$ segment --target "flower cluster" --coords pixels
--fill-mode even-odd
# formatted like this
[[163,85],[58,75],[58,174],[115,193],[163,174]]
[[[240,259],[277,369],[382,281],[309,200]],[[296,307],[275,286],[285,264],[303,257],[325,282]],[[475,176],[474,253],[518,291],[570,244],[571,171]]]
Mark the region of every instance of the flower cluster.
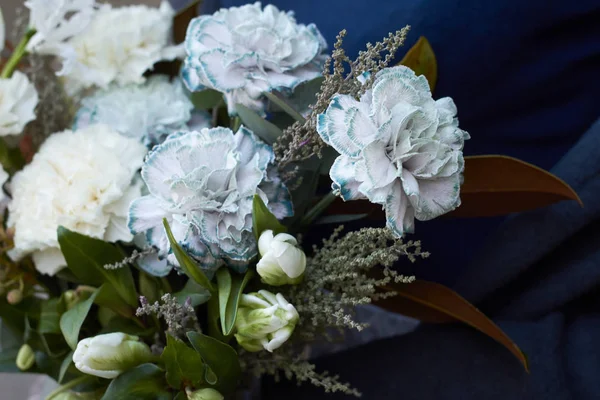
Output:
[[92,125],[79,131],[67,131],[51,135],[37,153],[32,162],[14,176],[11,182],[12,201],[9,206],[8,226],[15,229],[15,248],[9,253],[15,261],[31,253],[38,270],[43,273],[52,275],[66,265],[57,240],[57,228],[61,226],[89,236],[110,241],[130,241],[133,237],[125,225],[129,203],[140,195],[141,186],[132,180],[136,172],[141,166],[147,149],[135,140],[123,137],[106,125]]
[[[156,146],[148,156],[142,168],[142,176],[150,194],[134,201],[129,212],[129,227],[134,234],[145,233],[149,244],[158,248],[161,254],[165,255],[171,250],[163,226],[163,218],[170,224],[175,238],[189,254],[199,261],[205,271],[211,273],[221,264],[221,260],[240,271],[245,271],[250,260],[257,255],[256,243],[252,233],[252,206],[254,195],[258,193],[280,218],[292,215],[292,208],[287,191],[281,182],[275,185],[277,190],[272,190],[274,180],[268,178],[268,168],[273,159],[272,149],[261,141],[248,129],[241,127],[235,134],[228,128],[204,129],[200,131],[176,132],[160,145]],[[263,185],[269,190],[263,191]],[[170,260],[175,263],[174,256]]]
[[464,164],[462,152],[464,140],[469,138],[468,133],[458,128],[457,109],[450,97],[434,101],[426,78],[415,74],[410,68],[400,66],[380,71],[375,78],[372,89],[367,91],[359,100],[347,95],[335,95],[326,111],[319,116],[317,128],[322,139],[340,153],[330,171],[333,189],[345,200],[366,199],[385,206],[387,226],[399,236],[414,230],[414,219],[429,220],[451,211],[460,205],[459,192]]
[[293,90],[297,85],[320,75],[326,47],[325,41],[316,27],[312,24],[307,26],[296,23],[293,14],[280,11],[274,6],[268,4],[263,10],[259,1],[251,5],[223,9],[210,16],[202,16],[195,19],[189,25],[185,43],[187,55],[182,75],[187,87],[193,91],[211,88],[224,93],[230,115],[236,115],[236,104],[240,104],[258,111],[264,114],[263,93],[273,90],[288,91]]

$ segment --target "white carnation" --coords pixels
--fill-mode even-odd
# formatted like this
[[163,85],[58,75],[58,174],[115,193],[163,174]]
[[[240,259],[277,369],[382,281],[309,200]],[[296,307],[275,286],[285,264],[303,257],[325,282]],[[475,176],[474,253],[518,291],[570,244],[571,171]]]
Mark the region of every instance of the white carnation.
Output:
[[34,86],[23,73],[16,70],[10,78],[0,79],[0,136],[13,135],[20,134],[27,123],[35,119],[35,108],[38,102],[38,95]]
[[69,43],[74,47],[76,54],[76,61],[71,72],[67,76],[67,90],[72,93],[77,90],[94,86],[105,88],[111,83],[115,82],[120,85],[144,82],[143,74],[158,61],[175,58],[183,53],[179,46],[171,46],[172,26],[174,11],[167,1],[163,1],[158,9],[140,5],[113,8],[109,5],[105,4],[100,7],[88,28],[85,32],[71,39]]
[[31,253],[37,269],[43,273],[52,275],[66,264],[60,251],[57,239],[57,227],[62,226],[85,235],[110,241],[128,241],[133,238],[126,225],[126,218],[130,202],[141,195],[140,183],[132,183],[137,170],[141,167],[146,149],[139,141],[124,137],[106,125],[93,125],[79,131],[66,131],[52,135],[43,144],[31,163],[15,175],[11,183],[13,199],[9,207],[8,226],[15,229],[15,247],[9,255],[16,260]]

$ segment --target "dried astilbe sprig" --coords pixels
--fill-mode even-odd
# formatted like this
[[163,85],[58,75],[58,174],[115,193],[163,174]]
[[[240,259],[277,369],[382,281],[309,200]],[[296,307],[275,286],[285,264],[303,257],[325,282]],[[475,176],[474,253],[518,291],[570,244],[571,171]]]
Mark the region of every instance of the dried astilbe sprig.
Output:
[[156,302],[151,305],[144,296],[140,296],[140,306],[136,311],[136,316],[153,315],[163,319],[168,327],[166,332],[175,337],[184,338],[187,331],[194,331],[201,332],[200,326],[194,309],[191,304],[190,298],[182,304],[174,297],[171,294],[167,293],[161,297],[161,302]]
[[[299,162],[315,156],[320,157],[325,144],[319,136],[316,130],[317,116],[326,110],[333,96],[337,94],[347,94],[357,98],[371,87],[373,78],[379,71],[389,66],[393,60],[397,51],[404,43],[409,29],[409,25],[394,33],[391,33],[381,41],[374,44],[368,43],[365,51],[361,51],[354,61],[350,60],[342,47],[343,41],[346,31],[342,30],[338,36],[331,56],[324,65],[323,74],[324,80],[317,95],[315,104],[311,106],[311,112],[304,122],[296,122],[285,130],[273,146],[280,169],[282,169],[291,163]],[[366,77],[362,82],[358,79],[364,72],[370,72],[370,77]]]
[[147,248],[142,250],[143,251],[133,250],[131,255],[118,262],[111,264],[107,264],[102,267],[105,269],[110,270],[119,269],[125,267],[134,263],[141,257],[157,253],[157,250],[152,247]]
[[[339,391],[358,396],[358,392],[347,384],[341,383],[337,377],[322,373],[317,373],[302,350],[308,345],[329,337],[332,328],[341,332],[345,329],[363,330],[367,325],[355,320],[353,311],[356,306],[394,295],[393,292],[378,290],[393,282],[408,284],[414,280],[414,276],[404,276],[390,268],[403,256],[413,263],[419,258],[426,258],[429,254],[421,250],[420,243],[411,241],[405,242],[396,238],[390,230],[385,228],[365,228],[358,231],[348,233],[340,238],[343,227],[338,227],[329,239],[323,241],[323,245],[320,249],[314,248],[314,255],[308,259],[304,279],[301,284],[287,287],[280,292],[295,306],[301,318],[289,342],[274,352],[241,353],[240,358],[244,369],[257,375],[270,374],[277,378],[281,372],[288,378],[295,377],[298,382],[308,381],[317,386],[323,387],[328,392]],[[382,271],[380,276],[372,273],[377,270]]]

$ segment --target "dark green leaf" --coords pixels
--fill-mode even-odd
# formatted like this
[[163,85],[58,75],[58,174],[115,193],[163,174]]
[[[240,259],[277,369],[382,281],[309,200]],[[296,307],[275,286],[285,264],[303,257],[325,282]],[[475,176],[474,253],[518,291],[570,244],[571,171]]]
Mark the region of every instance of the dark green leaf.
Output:
[[183,389],[187,386],[197,386],[203,382],[203,363],[202,358],[198,352],[188,346],[182,341],[167,334],[167,345],[162,353],[161,358],[165,366],[166,372],[166,378],[169,385],[175,389]]
[[303,83],[297,86],[289,97],[287,97],[287,102],[296,110],[300,112],[307,110],[309,110],[309,106],[315,103],[317,93],[320,91],[321,85],[324,79],[323,77],[319,77]]
[[160,296],[160,291],[161,285],[160,280],[141,271],[139,275],[139,286],[140,294],[146,298],[148,302],[153,303],[159,300]]
[[155,329],[151,328],[147,328],[141,327],[135,323],[131,319],[127,319],[119,316],[116,316],[112,318],[100,333],[122,332],[131,335],[139,336],[144,337],[149,337],[155,334]]
[[40,320],[38,326],[38,330],[39,334],[54,333],[60,334],[60,326],[59,324],[61,315],[65,312],[66,309],[63,297],[59,298],[52,298],[41,303],[41,309]]
[[216,385],[218,382],[218,378],[214,371],[207,365],[205,368],[205,372],[204,377],[207,383],[211,385]]
[[368,216],[368,214],[342,214],[338,215],[331,215],[322,217],[315,221],[315,225],[326,224],[337,224],[344,223],[357,220],[364,218]]
[[0,163],[3,166],[4,170],[11,174],[15,173],[19,170],[25,165],[25,161],[23,155],[18,147],[12,148],[8,146],[4,139],[0,138]]
[[66,342],[72,349],[76,348],[78,342],[79,334],[82,325],[89,312],[92,305],[97,295],[102,288],[100,288],[93,293],[88,299],[77,304],[72,308],[63,314],[60,319],[60,327]]
[[134,309],[123,301],[121,297],[113,286],[106,284],[99,289],[99,292],[95,300],[95,304],[108,308],[118,314],[126,318],[131,318],[133,315]]
[[202,91],[193,93],[191,95],[191,100],[194,105],[196,109],[207,110],[212,109],[219,105],[222,101],[223,97],[222,93],[212,89],[207,89]]
[[72,363],[73,362],[72,357],[74,353],[74,349],[73,351],[69,352],[62,362],[59,372],[58,379],[57,383],[61,384],[62,380],[63,380],[66,373]]
[[252,276],[252,271],[249,269],[243,277],[237,274],[232,277],[231,274],[227,268],[221,268],[216,272],[219,294],[219,308],[222,333],[226,336],[230,335],[234,327],[240,300],[242,292]]
[[215,388],[224,395],[233,392],[236,388],[241,375],[241,369],[239,364],[238,355],[232,347],[212,337],[196,332],[188,332],[187,336],[195,350],[201,355],[204,361],[212,370],[218,379]]
[[212,296],[209,300],[207,304],[208,313],[207,317],[208,333],[210,336],[215,338],[222,342],[226,342],[227,338],[223,334],[219,322],[220,319],[219,302],[218,296]]
[[215,292],[215,289],[209,280],[196,263],[180,246],[175,239],[168,223],[166,219],[163,219],[163,223],[170,243],[171,248],[177,259],[181,267],[188,276],[196,281],[200,285],[208,289],[211,293]]
[[274,234],[282,233],[287,231],[287,228],[281,224],[273,214],[272,214],[259,196],[255,194],[253,201],[253,228],[255,236],[257,240],[262,232],[266,230],[272,230]]
[[19,348],[23,343],[22,336],[22,332],[17,332],[9,328],[6,323],[5,324],[1,318],[0,320],[0,352],[2,349]]
[[236,109],[244,125],[260,138],[267,144],[272,145],[278,137],[282,135],[283,132],[278,127],[262,118],[262,117],[252,110],[244,106],[237,104]]
[[195,282],[195,281],[189,278],[186,283],[182,290],[173,294],[176,299],[182,304],[190,297],[192,308],[207,302],[211,296],[209,291]]
[[4,373],[21,372],[16,366],[16,359],[20,346],[19,347],[9,348],[2,348],[0,352],[0,373]]
[[131,271],[128,267],[108,270],[104,268],[104,265],[120,262],[125,256],[113,245],[98,239],[91,238],[69,230],[61,226],[58,230],[58,239],[61,250],[67,262],[68,268],[80,279],[89,285],[98,286],[106,282],[113,286],[122,299],[130,306],[137,307],[138,299]]
[[165,389],[164,376],[164,371],[154,364],[146,363],[127,371],[120,375],[111,382],[101,400],[171,400],[173,396]]
[[263,93],[269,100],[279,108],[286,113],[291,117],[297,121],[303,124],[306,120],[294,107],[293,105],[289,103],[287,99],[277,91],[273,91],[271,92],[267,92]]
[[185,391],[181,391],[175,396],[174,400],[188,400],[188,397]]

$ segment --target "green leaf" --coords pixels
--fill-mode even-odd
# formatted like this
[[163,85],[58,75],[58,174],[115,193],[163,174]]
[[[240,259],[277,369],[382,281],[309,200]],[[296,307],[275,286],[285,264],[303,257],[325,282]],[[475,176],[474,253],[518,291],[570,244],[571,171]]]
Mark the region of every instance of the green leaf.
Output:
[[20,347],[21,346],[13,348],[3,348],[0,352],[0,373],[7,373],[20,372],[16,365],[16,360]]
[[67,343],[72,349],[76,348],[78,342],[79,334],[82,325],[89,312],[94,301],[99,292],[102,288],[97,290],[86,300],[77,304],[72,308],[64,313],[60,319],[60,328]]
[[164,380],[164,371],[154,364],[146,363],[127,371],[120,375],[111,382],[101,400],[172,400],[171,394],[166,390]]
[[274,234],[282,233],[287,231],[287,228],[280,223],[277,219],[269,210],[262,200],[259,195],[254,195],[253,204],[253,228],[255,236],[257,240],[262,232],[266,230],[273,230]]
[[113,286],[106,284],[100,287],[98,291],[99,292],[95,300],[95,304],[104,307],[108,308],[118,314],[126,318],[131,318],[134,313],[134,309],[123,301],[121,297]]
[[174,398],[174,400],[188,400],[188,397],[185,391],[180,391]]
[[409,50],[405,56],[399,64],[411,68],[417,76],[424,75],[428,81],[432,93],[434,91],[437,81],[438,75],[436,58],[429,42],[425,37],[420,37],[413,47]]
[[19,170],[25,165],[25,161],[23,155],[18,147],[14,148],[9,147],[5,140],[2,138],[0,138],[0,163],[3,167],[9,174],[13,174]]
[[180,246],[175,239],[168,223],[166,219],[163,219],[163,223],[170,243],[171,248],[177,259],[181,267],[188,276],[196,281],[197,283],[213,293],[215,292],[215,288],[200,268]]
[[58,379],[57,383],[58,382],[60,385],[65,375],[70,366],[73,362],[72,357],[74,353],[74,350],[73,350],[67,354],[62,363],[59,372]]
[[237,313],[242,292],[254,273],[249,269],[244,276],[236,275],[232,278],[231,274],[227,268],[221,268],[216,272],[219,295],[219,306],[222,334],[228,336],[232,333],[237,315]]
[[143,337],[149,337],[153,336],[155,332],[155,328],[143,328],[136,324],[131,320],[118,316],[114,316],[109,320],[107,325],[102,329],[100,333],[122,332],[127,334],[132,335]]
[[38,331],[40,334],[53,333],[60,334],[60,318],[66,309],[63,297],[59,298],[52,298],[41,303],[41,307],[40,320],[38,324]]
[[297,86],[289,97],[287,97],[287,102],[297,110],[301,111],[308,110],[310,105],[314,104],[316,101],[316,95],[320,90],[324,77],[318,77],[311,80],[303,83]]
[[173,294],[173,295],[181,305],[190,297],[192,307],[196,307],[207,302],[211,296],[209,291],[195,282],[195,281],[189,278],[186,283],[182,290]]
[[209,110],[214,108],[218,106],[222,102],[223,98],[222,93],[212,89],[208,89],[198,92],[192,93],[190,98],[196,109]]
[[274,104],[291,117],[297,121],[303,124],[306,120],[294,107],[293,105],[289,103],[285,97],[276,91],[270,92],[264,92],[263,94]]
[[272,145],[283,132],[278,127],[262,118],[262,117],[252,110],[242,105],[236,104],[236,110],[244,125],[260,138],[267,144]]
[[220,318],[219,301],[218,296],[212,296],[209,300],[207,304],[207,316],[208,334],[213,337],[220,341],[225,342],[228,340],[223,334],[219,322]]
[[18,332],[8,327],[6,323],[0,317],[0,351],[3,351],[3,349],[18,348],[23,344],[22,336],[22,332],[18,331]]
[[113,245],[98,239],[91,238],[69,230],[61,226],[58,229],[58,239],[61,250],[67,262],[68,268],[80,279],[89,285],[99,286],[106,282],[113,286],[121,298],[130,306],[137,307],[138,301],[137,294],[131,270],[127,267],[109,270],[105,269],[104,265],[120,262],[125,256]]
[[203,363],[202,358],[198,352],[188,346],[182,341],[167,334],[167,344],[161,356],[161,359],[165,365],[167,382],[172,388],[181,390],[190,385],[195,387],[203,383]]
[[159,300],[160,296],[160,292],[161,284],[159,280],[140,270],[139,279],[139,286],[140,294],[146,298],[149,303],[153,303]]
[[241,375],[241,369],[239,364],[238,355],[232,347],[212,337],[196,332],[188,332],[187,336],[195,350],[202,356],[204,363],[210,367],[218,379],[215,388],[224,395],[233,392],[236,388]]
[[342,214],[338,215],[330,215],[322,217],[315,221],[315,225],[330,224],[337,224],[344,223],[357,220],[364,218],[368,216],[368,214]]

